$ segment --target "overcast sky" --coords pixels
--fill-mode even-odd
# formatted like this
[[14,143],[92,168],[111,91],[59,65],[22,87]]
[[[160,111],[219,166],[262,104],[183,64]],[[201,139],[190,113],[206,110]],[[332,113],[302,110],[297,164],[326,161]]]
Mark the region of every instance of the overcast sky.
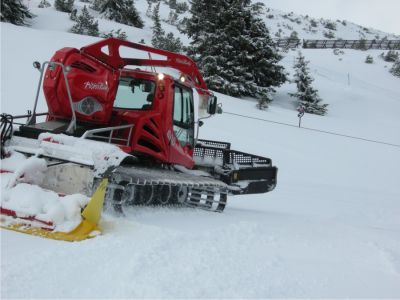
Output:
[[366,27],[372,27],[390,33],[400,34],[400,0],[257,0],[264,3],[269,7],[279,9],[288,12],[292,12],[300,14],[307,14],[312,17],[319,18],[319,17],[352,21],[353,22]]

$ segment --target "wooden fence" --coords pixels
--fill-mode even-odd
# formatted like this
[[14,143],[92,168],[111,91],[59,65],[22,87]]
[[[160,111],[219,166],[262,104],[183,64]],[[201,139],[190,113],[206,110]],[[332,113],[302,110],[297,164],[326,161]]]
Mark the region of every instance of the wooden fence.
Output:
[[293,48],[316,49],[336,49],[334,48],[346,49],[369,50],[369,49],[390,50],[400,50],[400,40],[311,40],[289,39],[278,39],[274,41],[278,47],[283,48],[289,49]]

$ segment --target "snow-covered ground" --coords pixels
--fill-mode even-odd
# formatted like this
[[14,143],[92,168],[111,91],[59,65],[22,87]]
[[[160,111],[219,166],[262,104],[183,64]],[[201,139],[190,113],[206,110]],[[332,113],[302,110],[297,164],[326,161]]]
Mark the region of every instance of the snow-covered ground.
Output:
[[[400,298],[400,147],[369,142],[266,122],[260,119],[298,125],[295,101],[286,94],[294,90],[294,84],[287,84],[279,88],[275,100],[267,111],[258,111],[253,100],[243,100],[217,95],[227,113],[207,120],[200,132],[201,137],[230,142],[235,149],[272,158],[278,169],[278,186],[273,192],[263,195],[230,197],[225,213],[219,214],[189,209],[137,208],[128,211],[125,219],[105,213],[100,224],[104,231],[104,235],[78,243],[69,243],[43,239],[1,229],[1,298],[284,298]],[[345,50],[344,55],[336,56],[331,51],[305,50],[320,95],[329,106],[329,114],[324,117],[305,115],[302,125],[311,128],[400,145],[400,81],[388,72],[389,65],[378,58],[380,52],[372,51],[365,52]],[[47,61],[57,49],[67,46],[81,47],[98,39],[63,32],[66,23],[56,22],[53,30],[38,25],[47,21],[38,16],[31,29],[1,23],[1,112],[19,114],[31,109],[39,73],[31,67],[32,60]],[[129,28],[133,42],[151,35],[148,28],[143,31]],[[283,63],[290,72],[296,52],[288,52]],[[364,64],[367,53],[375,57],[375,65]],[[66,14],[55,17],[50,7],[49,18],[62,19]],[[255,119],[244,118],[229,113],[244,115]],[[42,100],[40,110],[46,109]]]

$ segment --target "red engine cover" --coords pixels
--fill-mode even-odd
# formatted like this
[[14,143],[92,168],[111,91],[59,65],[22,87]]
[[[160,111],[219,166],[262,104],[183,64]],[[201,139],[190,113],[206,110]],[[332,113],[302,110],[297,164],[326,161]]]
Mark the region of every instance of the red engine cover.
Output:
[[[109,67],[99,62],[80,53],[80,51],[74,48],[63,48],[55,53],[51,60],[52,61],[63,63],[66,67],[68,64],[71,68],[67,75],[75,111],[78,120],[92,123],[105,124],[109,122],[111,115],[116,92],[118,85],[118,74]],[[57,66],[52,70],[47,68],[44,79],[43,88],[49,111],[50,117],[71,119],[72,113],[65,82],[61,67]],[[89,113],[79,112],[76,107],[78,103],[88,97],[94,98],[101,106],[94,111]]]

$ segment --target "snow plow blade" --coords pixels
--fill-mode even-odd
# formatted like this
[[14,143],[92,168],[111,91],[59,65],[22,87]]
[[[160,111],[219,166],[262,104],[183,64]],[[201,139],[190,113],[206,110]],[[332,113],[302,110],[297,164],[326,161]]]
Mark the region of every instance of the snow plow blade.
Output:
[[82,220],[80,224],[76,228],[69,232],[60,232],[54,231],[44,228],[40,228],[30,227],[25,224],[14,224],[2,227],[6,229],[51,239],[67,241],[80,241],[97,236],[97,235],[101,234],[101,230],[98,226],[98,222],[100,219],[103,207],[106,188],[108,183],[108,179],[103,179],[102,181],[91,198],[88,204],[81,214]]

